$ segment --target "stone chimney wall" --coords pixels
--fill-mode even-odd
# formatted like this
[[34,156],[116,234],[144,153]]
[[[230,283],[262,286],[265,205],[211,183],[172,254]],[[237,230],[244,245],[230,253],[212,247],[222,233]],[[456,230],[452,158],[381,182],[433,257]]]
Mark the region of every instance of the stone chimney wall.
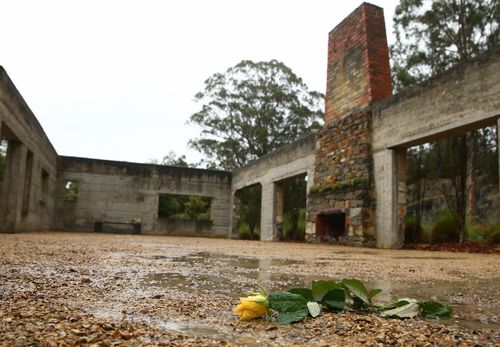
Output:
[[329,33],[327,79],[325,117],[325,124],[359,107],[365,106],[388,96],[392,95],[392,86],[388,50],[384,20],[383,9],[364,2]]

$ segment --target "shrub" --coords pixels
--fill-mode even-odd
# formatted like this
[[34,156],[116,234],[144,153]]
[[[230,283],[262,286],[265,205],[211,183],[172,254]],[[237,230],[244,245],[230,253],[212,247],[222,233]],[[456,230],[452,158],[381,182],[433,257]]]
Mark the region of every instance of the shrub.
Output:
[[285,240],[304,240],[305,235],[306,223],[306,208],[298,208],[298,217],[297,224],[294,228],[291,213],[285,213],[283,216],[283,222],[282,226],[283,234]]
[[174,214],[168,217],[170,219],[176,219],[185,220],[189,220],[192,218],[186,213],[176,213],[178,214]]
[[459,242],[459,231],[458,233],[459,226],[457,221],[451,211],[447,209],[440,214],[436,223],[432,229],[431,234],[431,242],[435,243],[452,242]]
[[483,238],[486,243],[493,244],[499,244],[500,242],[500,223],[495,224],[489,225],[489,228],[486,228],[483,234]]
[[239,230],[239,238],[243,240],[250,240],[252,235],[251,234],[249,225],[245,222],[241,221],[240,223]]
[[500,243],[500,223],[495,224],[479,224],[471,225],[468,229],[468,238],[471,240],[478,241],[490,244],[496,244]]
[[423,235],[424,237],[423,229],[421,225],[417,228],[415,220],[415,217],[412,215],[407,215],[405,219],[405,228],[404,232],[405,238],[405,242],[410,243],[415,243],[422,242],[424,238]]
[[210,221],[211,219],[210,212],[205,212],[207,213],[202,213],[196,216],[196,219],[199,221]]

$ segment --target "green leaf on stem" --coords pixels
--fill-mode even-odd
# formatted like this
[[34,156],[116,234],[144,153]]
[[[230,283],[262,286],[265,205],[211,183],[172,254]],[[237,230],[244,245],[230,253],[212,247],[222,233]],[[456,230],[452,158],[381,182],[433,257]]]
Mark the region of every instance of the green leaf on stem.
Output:
[[372,298],[382,292],[382,289],[373,289],[368,292],[368,297],[371,303]]
[[279,291],[270,294],[268,298],[270,308],[279,312],[293,312],[304,309],[308,310],[306,306],[308,301],[301,295],[283,291]]
[[287,291],[294,294],[297,294],[303,296],[306,300],[310,301],[314,301],[314,297],[311,289],[305,288],[293,288]]
[[424,317],[432,318],[441,317],[451,317],[452,313],[452,308],[448,306],[444,305],[433,300],[427,300],[429,301],[420,302],[419,304],[421,312]]
[[354,279],[344,279],[341,283],[345,286],[354,297],[358,298],[364,303],[368,305],[371,305],[371,301],[370,301],[368,292],[366,288],[363,284],[363,283],[358,280]]
[[306,317],[308,316],[309,312],[308,308],[304,308],[299,310],[288,312],[280,312],[277,318],[277,322],[281,324],[288,324],[301,321]]
[[337,288],[330,290],[323,298],[322,303],[323,303],[330,309],[337,312],[341,311],[344,309],[346,300],[345,291],[343,288]]
[[321,301],[327,292],[328,293],[330,290],[341,287],[340,284],[334,281],[326,280],[317,280],[312,282],[312,293],[315,301]]

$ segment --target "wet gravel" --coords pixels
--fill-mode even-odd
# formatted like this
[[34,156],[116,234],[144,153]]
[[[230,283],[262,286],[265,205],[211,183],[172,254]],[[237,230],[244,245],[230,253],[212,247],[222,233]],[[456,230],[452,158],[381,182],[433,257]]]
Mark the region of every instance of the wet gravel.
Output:
[[[30,233],[26,234],[0,234],[0,346],[61,346],[84,345],[104,346],[133,345],[230,345],[263,346],[316,345],[323,346],[344,345],[500,345],[500,302],[498,291],[500,284],[500,255],[365,249],[323,245],[272,243],[249,241],[86,233]],[[321,278],[341,279],[355,277],[384,290],[379,300],[388,301],[400,296],[412,296],[419,299],[432,298],[455,305],[456,316],[450,321],[398,320],[350,313],[330,314],[289,326],[262,320],[241,323],[232,310],[246,290],[255,289],[255,283],[263,284],[273,290],[308,284],[312,279]]]

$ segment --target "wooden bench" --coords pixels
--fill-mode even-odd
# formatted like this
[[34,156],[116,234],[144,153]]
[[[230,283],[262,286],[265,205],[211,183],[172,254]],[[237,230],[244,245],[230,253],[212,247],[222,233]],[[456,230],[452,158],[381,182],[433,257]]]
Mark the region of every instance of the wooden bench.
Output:
[[132,226],[134,235],[135,234],[139,234],[141,233],[142,225],[141,223],[123,222],[117,221],[95,221],[94,226],[94,231],[97,232],[102,232],[104,224],[121,225],[128,225]]

